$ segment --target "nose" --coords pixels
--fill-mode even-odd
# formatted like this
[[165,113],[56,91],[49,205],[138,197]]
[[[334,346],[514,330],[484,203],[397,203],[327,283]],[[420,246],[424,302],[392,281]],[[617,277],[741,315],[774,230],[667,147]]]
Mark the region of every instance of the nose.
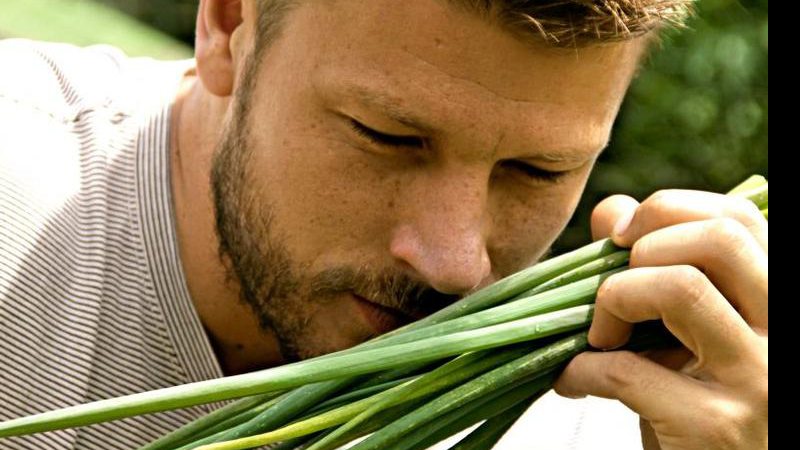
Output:
[[461,176],[437,177],[415,188],[407,203],[407,213],[393,231],[390,247],[392,256],[408,266],[438,291],[447,294],[465,294],[477,288],[490,275],[491,265],[486,246],[486,235],[488,231],[486,204],[486,183],[476,179],[470,180],[462,174]]

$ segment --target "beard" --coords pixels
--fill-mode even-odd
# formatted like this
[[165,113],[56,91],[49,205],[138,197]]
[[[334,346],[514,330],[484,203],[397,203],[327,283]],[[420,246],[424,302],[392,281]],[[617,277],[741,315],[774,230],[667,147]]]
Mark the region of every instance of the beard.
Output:
[[[404,312],[415,317],[427,315],[456,300],[457,296],[439,293],[424,283],[396,270],[365,265],[342,264],[312,273],[303,269],[304,265],[296,261],[277,228],[279,221],[268,192],[260,192],[250,181],[254,176],[247,171],[255,150],[250,145],[250,123],[251,97],[254,90],[257,65],[252,57],[247,60],[242,83],[235,94],[232,116],[225,129],[212,161],[211,179],[220,257],[231,279],[239,283],[241,301],[248,305],[257,318],[261,328],[275,333],[284,358],[289,361],[315,356],[335,350],[313,325],[313,314],[325,314],[325,304],[347,293],[355,293],[383,306]],[[344,328],[350,321],[347,316],[338,319]]]

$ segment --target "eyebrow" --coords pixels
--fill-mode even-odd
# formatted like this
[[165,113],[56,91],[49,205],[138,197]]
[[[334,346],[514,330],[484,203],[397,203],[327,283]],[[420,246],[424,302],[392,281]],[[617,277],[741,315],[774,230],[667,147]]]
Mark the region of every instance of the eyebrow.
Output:
[[[356,98],[359,102],[379,111],[389,118],[410,128],[416,129],[429,136],[436,132],[436,128],[428,123],[427,121],[401,106],[402,101],[396,96],[372,89],[362,85],[349,83],[344,86],[344,92]],[[610,139],[604,142],[599,148],[588,153],[585,149],[563,148],[561,152],[550,149],[546,151],[538,150],[531,150],[536,152],[521,159],[551,163],[567,163],[586,162],[593,157],[598,158],[610,143]]]
[[427,121],[401,106],[401,102],[397,97],[381,92],[369,89],[363,86],[350,84],[344,87],[346,93],[356,98],[359,102],[379,111],[384,114],[389,118],[410,128],[413,128],[428,134],[432,134],[436,130]]
[[579,150],[571,148],[565,148],[563,153],[543,152],[538,152],[534,155],[528,156],[522,159],[550,163],[568,163],[585,162],[590,156],[596,158],[608,147],[607,143],[598,150],[589,154],[584,150]]
[[550,163],[573,163],[586,162],[599,159],[600,155],[610,146],[611,140],[610,134],[601,142],[597,142],[593,145],[582,148],[569,146],[550,148],[546,150],[537,150],[536,153],[521,159]]

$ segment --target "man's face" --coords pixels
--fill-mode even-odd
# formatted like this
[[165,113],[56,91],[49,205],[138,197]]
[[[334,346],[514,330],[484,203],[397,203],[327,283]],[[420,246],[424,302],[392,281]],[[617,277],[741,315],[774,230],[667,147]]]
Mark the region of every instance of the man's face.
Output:
[[215,159],[215,200],[223,252],[230,258],[246,299],[264,324],[277,332],[287,357],[307,357],[348,347],[434,310],[471,291],[533,263],[543,255],[566,224],[577,203],[595,159],[604,146],[643,44],[637,42],[580,50],[556,50],[524,43],[488,20],[436,0],[398,1],[305,2],[286,17],[281,37],[266,48],[250,89],[239,89],[236,101],[248,107],[233,115]]

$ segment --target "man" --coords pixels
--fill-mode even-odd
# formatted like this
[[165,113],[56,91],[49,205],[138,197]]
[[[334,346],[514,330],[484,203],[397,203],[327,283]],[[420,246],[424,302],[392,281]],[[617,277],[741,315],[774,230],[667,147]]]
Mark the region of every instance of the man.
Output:
[[[594,162],[608,140],[614,117],[656,27],[683,9],[674,2],[547,2],[202,0],[197,21],[196,66],[129,61],[107,49],[85,50],[12,41],[1,50],[16,69],[0,75],[3,122],[0,197],[4,238],[0,244],[0,326],[3,330],[0,417],[8,418],[70,404],[260,368],[348,347],[427,313],[540,259],[571,216]],[[589,341],[601,350],[624,344],[632,323],[660,318],[689,350],[647,357],[624,352],[588,353],[575,358],[557,384],[558,392],[573,397],[592,395],[619,399],[642,417],[643,441],[648,448],[761,448],[767,445],[767,223],[752,205],[716,194],[665,190],[639,204],[629,197],[613,196],[596,207],[592,233],[633,249],[631,270],[608,280],[601,289]],[[207,411],[196,408],[96,426],[4,441],[7,448],[131,448]]]

